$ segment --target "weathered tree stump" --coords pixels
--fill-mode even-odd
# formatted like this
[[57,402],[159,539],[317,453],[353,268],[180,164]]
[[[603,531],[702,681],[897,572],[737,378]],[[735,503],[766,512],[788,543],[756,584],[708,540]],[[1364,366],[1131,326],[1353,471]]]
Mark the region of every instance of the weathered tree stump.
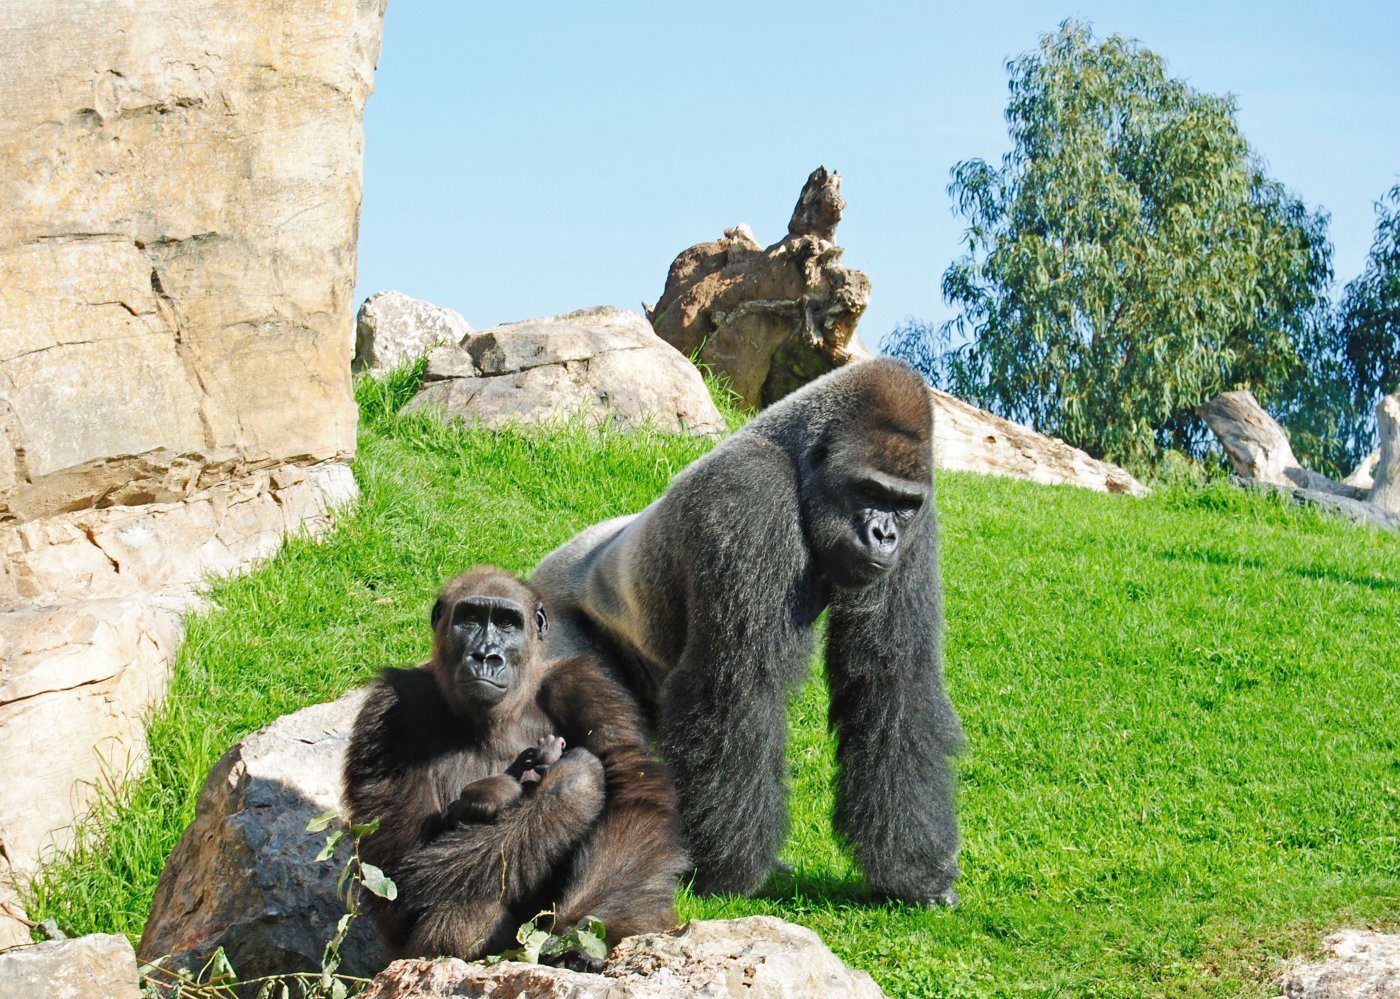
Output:
[[1381,399],[1376,408],[1376,418],[1380,441],[1380,458],[1375,469],[1370,497],[1371,504],[1389,513],[1400,515],[1400,390]]

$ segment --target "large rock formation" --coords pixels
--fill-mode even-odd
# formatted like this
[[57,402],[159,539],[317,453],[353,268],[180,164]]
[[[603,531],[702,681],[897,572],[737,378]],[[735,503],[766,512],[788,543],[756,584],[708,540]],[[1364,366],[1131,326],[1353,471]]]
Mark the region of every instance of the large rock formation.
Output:
[[22,872],[48,847],[68,844],[66,827],[85,804],[85,789],[119,776],[141,753],[140,722],[158,692],[179,630],[174,611],[209,572],[229,572],[273,550],[287,531],[323,527],[330,508],[353,497],[354,406],[349,379],[362,149],[362,111],[377,58],[384,0],[108,0],[13,0],[0,6],[0,81],[0,620],[0,840]]
[[429,354],[424,386],[409,404],[408,409],[435,408],[490,429],[517,423],[549,422],[580,414],[629,430],[649,425],[668,431],[701,434],[719,433],[725,426],[695,366],[658,338],[641,315],[609,307],[598,307],[468,333],[459,345],[442,346]]
[[840,175],[820,167],[809,176],[790,220],[788,236],[764,250],[746,225],[727,230],[721,239],[685,249],[672,263],[661,298],[647,315],[659,335],[686,356],[694,356],[727,377],[745,405],[759,409],[849,360],[848,347],[870,297],[870,281],[864,273],[841,266],[842,249],[834,244],[836,227],[845,204],[840,195]]
[[[167,967],[199,967],[221,946],[242,978],[319,969],[323,951],[345,909],[335,887],[349,848],[343,842],[334,860],[315,862],[326,836],[305,831],[311,819],[327,811],[340,811],[343,759],[364,692],[356,690],[331,703],[313,706],[283,717],[237,744],[222,757],[208,776],[197,803],[196,818],[185,831],[162,872],[138,950],[146,963],[168,954]],[[360,920],[341,949],[344,974],[372,975],[387,963],[367,920]]]
[[585,974],[510,961],[489,967],[455,960],[395,962],[374,981],[362,999],[444,999],[460,997],[530,996],[534,999],[581,999],[606,996],[610,999],[673,999],[744,996],[784,999],[881,999],[884,994],[866,972],[846,968],[813,931],[770,916],[754,916],[739,919],[693,922],[664,933],[635,936],[621,941],[599,974]]

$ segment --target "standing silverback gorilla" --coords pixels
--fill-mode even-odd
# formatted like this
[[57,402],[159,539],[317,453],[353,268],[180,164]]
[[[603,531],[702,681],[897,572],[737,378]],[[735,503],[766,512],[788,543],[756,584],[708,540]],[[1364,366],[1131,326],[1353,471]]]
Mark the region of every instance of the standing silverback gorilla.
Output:
[[585,655],[547,663],[542,639],[549,624],[545,606],[531,587],[499,570],[481,566],[447,583],[432,610],[433,654],[427,666],[386,670],[370,689],[353,730],[343,777],[351,821],[381,823],[361,844],[361,858],[382,868],[399,888],[395,901],[366,896],[367,908],[392,958],[452,955],[470,959],[510,947],[521,924],[552,905],[561,932],[591,913],[604,921],[609,947],[626,934],[664,930],[675,922],[673,900],[677,877],[688,867],[666,768],[652,759],[635,699]]
[[852,845],[870,884],[881,895],[924,905],[955,905],[958,841],[948,757],[963,744],[960,723],[943,687],[941,660],[941,593],[932,487],[932,414],[928,389],[918,375],[901,363],[881,358],[834,371],[777,403],[677,477],[662,497],[638,514],[606,521],[585,530],[545,558],[531,579],[551,603],[560,627],[551,642],[562,652],[589,650],[602,657],[651,705],[676,788],[698,890],[750,892],[763,884],[786,834],[785,776],[786,696],[806,675],[817,617],[828,608],[826,667],[830,691],[829,722],[838,739],[837,829]]

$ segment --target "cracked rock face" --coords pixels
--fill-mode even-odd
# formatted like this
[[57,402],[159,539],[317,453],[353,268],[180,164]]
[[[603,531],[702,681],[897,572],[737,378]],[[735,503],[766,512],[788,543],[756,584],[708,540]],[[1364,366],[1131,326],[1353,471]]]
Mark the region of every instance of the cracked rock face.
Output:
[[721,239],[687,248],[671,264],[663,294],[647,315],[659,335],[685,355],[697,358],[727,376],[745,405],[760,409],[834,368],[850,362],[856,324],[869,302],[871,290],[867,275],[841,265],[842,249],[835,244],[835,231],[846,202],[840,197],[840,175],[820,167],[808,177],[793,213],[787,237],[764,249],[745,225],[729,228]]
[[377,59],[383,0],[284,3],[279,0],[12,0],[0,6],[0,35],[9,51],[26,53],[0,66],[6,113],[0,117],[0,449],[0,524],[110,503],[143,502],[142,481],[157,496],[194,488],[207,468],[220,477],[293,459],[306,463],[353,454],[356,421],[349,374],[362,146],[361,114]]
[[658,338],[641,315],[604,306],[469,333],[460,345],[444,346],[430,352],[424,386],[406,409],[435,408],[488,428],[565,419],[580,414],[599,422],[610,421],[628,431],[649,424],[663,430],[699,434],[719,433],[725,426],[696,368],[682,355]]
[[356,494],[351,472],[356,416],[350,380],[363,111],[378,53],[384,0],[10,0],[0,5],[0,44],[23,57],[0,61],[0,502],[0,774],[0,847],[23,877],[48,850],[65,848],[95,789],[141,765],[144,721],[161,694],[180,631],[180,614],[209,573],[232,573],[276,550],[286,533],[319,530]]

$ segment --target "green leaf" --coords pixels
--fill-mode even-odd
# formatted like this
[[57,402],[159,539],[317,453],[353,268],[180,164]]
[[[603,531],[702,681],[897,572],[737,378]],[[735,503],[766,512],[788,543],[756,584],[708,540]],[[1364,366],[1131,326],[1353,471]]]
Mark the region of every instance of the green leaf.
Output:
[[346,834],[341,830],[336,830],[329,834],[323,848],[314,859],[314,862],[320,862],[331,858],[334,854],[337,847]]
[[376,832],[380,826],[380,818],[376,816],[367,823],[361,824],[352,824],[350,827],[350,835],[357,841]]
[[374,865],[366,863],[361,863],[361,880],[365,888],[380,897],[390,900],[397,898],[397,889],[395,883],[385,875],[381,869]]
[[306,827],[306,831],[311,833],[323,831],[339,818],[338,812],[334,811],[328,811],[318,815],[311,820]]

